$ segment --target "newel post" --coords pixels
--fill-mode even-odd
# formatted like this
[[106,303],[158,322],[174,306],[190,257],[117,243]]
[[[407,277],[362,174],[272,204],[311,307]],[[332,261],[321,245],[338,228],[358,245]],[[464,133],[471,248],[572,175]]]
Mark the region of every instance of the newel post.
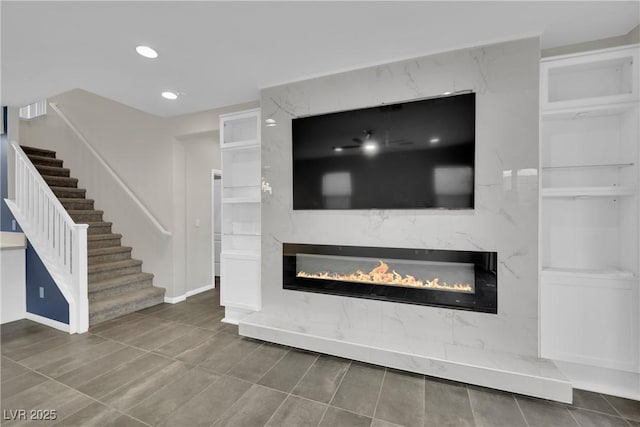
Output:
[[88,331],[89,325],[88,283],[88,264],[87,241],[87,234],[88,224],[77,224],[74,226],[73,253],[72,261],[73,269],[73,276],[76,304],[76,333],[83,333]]

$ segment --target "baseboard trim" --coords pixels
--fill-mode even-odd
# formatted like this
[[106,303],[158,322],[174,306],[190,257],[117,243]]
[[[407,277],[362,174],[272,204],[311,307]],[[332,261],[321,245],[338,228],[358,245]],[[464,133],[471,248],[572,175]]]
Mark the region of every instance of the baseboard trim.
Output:
[[188,298],[188,297],[213,289],[215,289],[215,284],[208,284],[196,289],[186,292],[185,296]]
[[215,284],[208,284],[196,289],[189,291],[182,295],[175,297],[165,297],[164,300],[165,303],[174,304],[182,302],[186,300],[186,298],[190,297],[195,295],[215,288]]
[[69,333],[70,333],[70,327],[69,325],[46,317],[31,313],[27,312],[25,314],[25,318],[32,321],[43,324],[50,327]]
[[186,299],[186,295],[180,295],[182,296],[172,297],[164,297],[164,301],[165,303],[174,304],[185,301]]

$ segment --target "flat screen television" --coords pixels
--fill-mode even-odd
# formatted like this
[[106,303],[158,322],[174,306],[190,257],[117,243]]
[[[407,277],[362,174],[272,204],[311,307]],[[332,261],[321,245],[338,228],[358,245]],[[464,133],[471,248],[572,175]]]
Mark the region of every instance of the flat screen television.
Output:
[[296,118],[292,122],[293,180],[293,210],[348,209],[474,209],[475,121],[475,92],[326,114]]

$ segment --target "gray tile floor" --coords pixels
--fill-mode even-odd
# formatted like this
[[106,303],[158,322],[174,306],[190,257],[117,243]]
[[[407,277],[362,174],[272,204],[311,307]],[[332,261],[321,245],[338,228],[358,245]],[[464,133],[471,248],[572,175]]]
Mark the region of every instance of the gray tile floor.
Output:
[[[404,426],[525,426],[640,427],[640,402],[576,390],[573,405],[565,405],[437,379],[239,337],[236,327],[219,323],[223,315],[217,290],[192,297],[180,304],[156,306],[92,328],[88,334],[69,335],[26,320],[3,325],[1,329],[1,401],[3,413],[2,426],[137,426],[154,425],[170,427],[227,426],[326,426],[381,427]],[[56,410],[57,420],[10,420],[22,408],[27,416],[48,414],[29,410]]]

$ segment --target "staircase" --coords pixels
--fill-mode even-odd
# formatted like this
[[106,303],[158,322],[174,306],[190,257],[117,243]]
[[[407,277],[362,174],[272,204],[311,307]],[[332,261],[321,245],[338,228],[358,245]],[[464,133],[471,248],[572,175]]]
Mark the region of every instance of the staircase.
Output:
[[111,229],[112,223],[103,221],[103,211],[94,209],[94,200],[86,199],[86,190],[77,187],[78,179],[70,177],[70,170],[63,167],[63,161],[56,158],[56,153],[49,150],[20,146],[71,217],[74,222],[88,224],[87,238],[88,274],[89,326],[148,307],[162,303],[164,299],[165,288],[153,287],[153,274],[142,272],[142,262],[131,258],[132,247],[121,246],[122,235],[113,233]]

